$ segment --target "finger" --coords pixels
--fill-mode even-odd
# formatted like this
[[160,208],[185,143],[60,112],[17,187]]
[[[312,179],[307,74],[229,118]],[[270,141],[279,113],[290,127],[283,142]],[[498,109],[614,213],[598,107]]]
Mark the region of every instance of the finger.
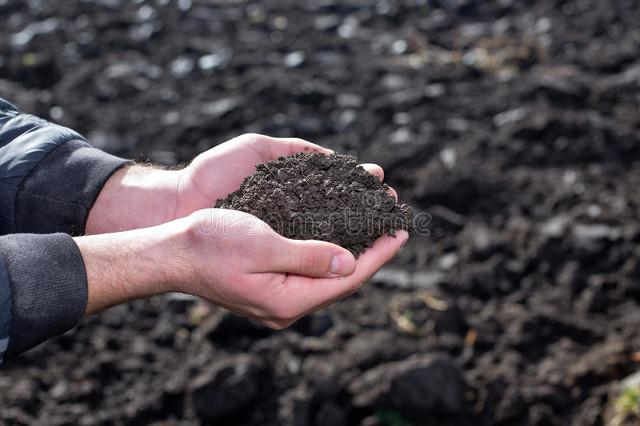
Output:
[[408,238],[408,233],[403,230],[398,230],[395,237],[389,236],[384,236],[378,239],[375,244],[357,259],[355,271],[350,276],[335,278],[316,278],[289,276],[287,285],[289,294],[299,295],[298,306],[302,307],[305,312],[310,311],[322,306],[326,306],[330,302],[348,296],[356,291],[386,263],[394,257]]
[[265,247],[257,272],[283,272],[310,277],[330,277],[351,275],[356,267],[355,257],[347,250],[335,244],[323,241],[311,240],[293,240],[277,235],[272,242]]
[[299,138],[271,138],[273,142],[270,145],[271,155],[273,159],[283,156],[290,156],[302,152],[316,152],[329,155],[335,153],[335,151],[307,141]]
[[[380,165],[369,163],[364,163],[359,166],[361,166],[370,173],[377,177],[381,183],[384,179],[384,171]],[[397,202],[398,198],[397,193],[392,187],[388,187],[387,191]]]
[[[369,163],[364,163],[359,166],[361,166],[370,173],[377,177],[381,183],[384,179],[384,171],[380,165]],[[391,196],[395,198],[396,202],[398,199],[397,192],[391,187],[387,187],[387,191]]]
[[383,169],[379,165],[370,163],[359,164],[362,167],[370,173],[377,177],[380,181],[381,183],[384,179],[384,173]]
[[408,232],[404,230],[397,230],[395,236],[385,235],[381,237],[358,259],[357,272],[354,277],[364,281],[368,279],[386,263],[393,258],[408,239]]
[[396,202],[398,201],[398,197],[397,193],[394,188],[393,188],[389,186],[387,188],[387,193],[393,197],[396,201]]

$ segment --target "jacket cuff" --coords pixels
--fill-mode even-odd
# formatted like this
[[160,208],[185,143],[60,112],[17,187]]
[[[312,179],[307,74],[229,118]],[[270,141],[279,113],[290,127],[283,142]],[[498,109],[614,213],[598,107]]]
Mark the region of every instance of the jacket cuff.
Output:
[[0,237],[0,252],[7,272],[12,302],[8,354],[16,354],[27,350],[54,336],[65,332],[76,325],[83,316],[86,308],[88,293],[86,272],[80,251],[73,239],[67,234],[38,235],[34,234],[14,234]]
[[111,175],[124,165],[132,162],[112,155],[92,147],[83,140],[71,140],[60,145],[39,162],[32,172],[25,178],[18,191],[16,198],[16,232],[48,233],[61,231],[74,235],[83,235],[89,212],[102,188]]
[[11,320],[11,309],[12,305],[11,296],[11,290],[9,284],[8,274],[3,261],[0,257],[0,363],[1,363],[8,346]]

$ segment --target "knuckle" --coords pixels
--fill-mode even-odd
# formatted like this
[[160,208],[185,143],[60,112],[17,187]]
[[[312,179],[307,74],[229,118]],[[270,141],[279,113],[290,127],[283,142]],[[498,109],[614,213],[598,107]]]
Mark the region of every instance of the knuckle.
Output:
[[301,272],[308,272],[310,268],[309,263],[313,261],[308,253],[305,252],[300,254],[299,261],[298,270]]
[[238,137],[244,140],[248,143],[263,143],[271,138],[267,136],[257,133],[245,133]]
[[320,250],[314,249],[306,250],[302,252],[300,260],[301,263],[300,268],[303,271],[319,274],[323,272],[328,271],[328,266],[329,266],[327,258]]

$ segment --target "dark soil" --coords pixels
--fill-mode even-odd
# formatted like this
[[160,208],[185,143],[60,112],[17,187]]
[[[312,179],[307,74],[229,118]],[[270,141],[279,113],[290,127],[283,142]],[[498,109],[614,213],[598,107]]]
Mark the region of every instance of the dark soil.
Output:
[[[28,111],[80,130],[96,145],[113,153],[174,165],[238,134],[249,132],[301,137],[384,167],[387,181],[424,221],[394,261],[352,297],[299,321],[289,330],[275,332],[190,299],[162,297],[121,306],[83,322],[82,326],[4,365],[0,371],[0,423],[23,425],[164,424],[305,425],[450,425],[602,425],[610,392],[617,382],[640,367],[640,143],[640,2],[627,0],[405,0],[274,0],[248,1],[0,0],[0,93]],[[240,398],[221,398],[227,391]]]
[[255,173],[244,179],[239,189],[222,200],[218,200],[215,207],[239,210],[257,216],[282,235],[288,238],[306,240],[312,239],[332,242],[349,250],[357,257],[383,235],[394,235],[397,229],[410,230],[413,223],[413,214],[410,206],[397,204],[395,198],[388,193],[388,187],[359,165],[355,157],[346,155],[326,155],[315,153],[302,153],[257,165]]

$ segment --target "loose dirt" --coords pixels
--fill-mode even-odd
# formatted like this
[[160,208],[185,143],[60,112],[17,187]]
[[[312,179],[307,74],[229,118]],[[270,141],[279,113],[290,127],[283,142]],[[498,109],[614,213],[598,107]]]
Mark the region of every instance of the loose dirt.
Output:
[[348,249],[356,256],[361,254],[383,235],[394,235],[397,229],[410,230],[413,218],[412,208],[405,204],[398,204],[394,196],[389,194],[387,185],[382,183],[373,175],[357,164],[356,158],[348,155],[325,155],[317,153],[301,153],[258,165],[255,173],[245,178],[238,190],[216,203],[216,207],[239,210],[257,216],[282,235],[295,239],[312,239],[330,241]]

